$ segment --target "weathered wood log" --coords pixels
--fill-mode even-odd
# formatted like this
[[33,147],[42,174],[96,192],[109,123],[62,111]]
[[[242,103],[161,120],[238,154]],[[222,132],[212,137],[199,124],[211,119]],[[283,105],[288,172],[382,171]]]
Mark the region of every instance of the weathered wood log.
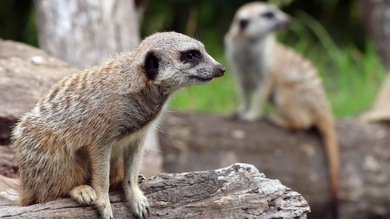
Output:
[[18,170],[18,165],[15,157],[13,152],[12,151],[9,147],[0,145],[0,175],[2,175],[11,178],[18,178],[17,172]]
[[[207,171],[173,174],[160,174],[149,179],[141,186],[147,197],[151,206],[151,218],[157,218],[306,218],[306,214],[310,211],[309,205],[301,195],[284,186],[277,180],[269,180],[253,166],[246,164],[236,164],[223,169]],[[70,199],[62,199],[56,201],[24,207],[10,206],[0,206],[0,218],[97,218],[97,211],[91,206],[80,206],[74,201]],[[120,191],[110,193],[110,198],[115,218],[134,218],[124,202]]]
[[[181,172],[220,168],[238,162],[250,163],[254,165],[269,178],[278,179],[284,184],[296,191],[300,192],[310,204],[312,211],[309,218],[325,218],[329,212],[330,194],[326,158],[323,145],[319,134],[314,129],[300,132],[293,132],[276,127],[261,119],[252,123],[238,123],[224,116],[175,112],[167,114],[161,125],[162,132],[160,138],[164,159],[163,171],[168,172]],[[340,186],[339,194],[341,201],[339,206],[341,218],[390,218],[390,167],[390,124],[370,124],[355,120],[337,121],[337,132],[339,136],[341,163]]]
[[19,117],[31,109],[42,95],[45,92],[56,82],[66,75],[68,75],[76,70],[66,63],[50,56],[41,50],[21,43],[0,39],[0,144],[4,145],[9,144],[10,132],[10,127],[16,122]]
[[8,205],[13,205],[19,196],[19,188],[20,184],[19,179],[15,179],[6,177],[2,175],[0,175],[0,212],[2,207],[4,207],[3,208]]

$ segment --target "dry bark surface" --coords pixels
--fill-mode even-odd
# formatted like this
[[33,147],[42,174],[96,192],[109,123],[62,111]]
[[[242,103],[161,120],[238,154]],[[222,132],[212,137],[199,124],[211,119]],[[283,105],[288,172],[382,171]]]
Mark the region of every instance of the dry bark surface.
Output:
[[108,57],[118,52],[133,49],[139,44],[140,38],[137,15],[134,3],[134,1],[108,0],[102,1],[89,0],[77,1],[70,1],[56,0],[46,1],[34,0],[35,10],[36,8],[39,42],[41,47],[46,51],[54,56],[66,61],[72,65],[82,69],[104,61]]
[[[148,199],[151,206],[151,218],[157,218],[305,218],[310,209],[305,199],[298,193],[284,186],[277,180],[269,180],[252,165],[244,164],[235,164],[229,167],[221,169],[206,171],[172,174],[162,173],[147,180],[141,187]],[[0,206],[0,218],[97,218],[97,212],[93,207],[80,206],[74,201],[70,199],[63,199],[52,202],[24,207],[18,207],[10,205]],[[116,191],[109,194],[115,218],[134,218],[127,207],[120,192]]]
[[[269,178],[278,179],[285,185],[302,194],[309,203],[312,210],[308,218],[326,218],[329,212],[329,205],[330,201],[328,171],[324,148],[319,134],[315,129],[301,132],[294,132],[275,127],[265,120],[260,120],[250,123],[238,123],[224,116],[190,113],[174,112],[166,115],[161,125],[162,132],[160,138],[164,159],[163,171],[168,172],[181,172],[220,168],[238,162],[249,163],[254,165]],[[339,195],[341,200],[339,207],[341,218],[390,218],[390,167],[390,125],[385,123],[370,124],[351,119],[337,122],[337,132],[339,136],[341,166]]]
[[18,165],[14,154],[11,149],[7,146],[4,146],[0,145],[0,174],[9,178],[18,178],[18,174],[17,173],[18,169]]
[[9,144],[10,128],[17,120],[22,115],[33,108],[40,97],[56,82],[66,75],[73,73],[76,70],[64,62],[50,56],[41,50],[24,44],[12,41],[0,39],[0,144],[4,145]]

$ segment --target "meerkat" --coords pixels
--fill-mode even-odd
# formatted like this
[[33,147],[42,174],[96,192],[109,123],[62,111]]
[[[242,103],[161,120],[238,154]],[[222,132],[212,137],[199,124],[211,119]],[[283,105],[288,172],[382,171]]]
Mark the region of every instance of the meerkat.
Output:
[[[335,129],[334,119],[319,77],[316,70],[310,62],[289,48],[276,41],[275,33],[287,27],[290,22],[289,16],[270,4],[258,2],[253,2],[244,5],[238,9],[228,32],[225,36],[225,49],[226,57],[237,83],[238,91],[241,100],[241,104],[234,116],[240,120],[253,121],[258,117],[264,105],[269,99],[277,111],[269,116],[271,122],[286,129],[301,130],[314,126],[318,128],[324,140],[329,169],[332,202],[336,203],[337,199],[339,167],[339,152],[337,136]],[[253,97],[250,105],[249,96],[253,91]]]
[[372,122],[390,121],[390,73],[388,73],[386,78],[381,87],[374,103],[372,109],[359,115],[359,119],[365,122],[374,123]]
[[105,63],[77,73],[63,79],[53,86],[39,101],[32,111],[22,117],[13,130],[12,145],[19,163],[21,180],[20,198],[17,203],[23,206],[45,202],[68,196],[84,205],[94,205],[98,210],[102,218],[114,218],[109,199],[109,188],[122,188],[131,211],[137,218],[150,218],[150,212],[147,199],[137,184],[141,156],[146,133],[156,125],[170,95],[180,88],[193,85],[209,83],[213,78],[223,76],[225,68],[210,56],[202,43],[185,35],[173,32],[165,32],[151,35],[141,42],[135,50],[119,54]]

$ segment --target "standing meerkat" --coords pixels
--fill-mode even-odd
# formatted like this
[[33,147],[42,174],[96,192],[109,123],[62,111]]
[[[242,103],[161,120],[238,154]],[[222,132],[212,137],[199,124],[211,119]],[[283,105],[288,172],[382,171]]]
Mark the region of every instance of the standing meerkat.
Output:
[[[337,199],[339,168],[339,150],[337,136],[334,123],[334,119],[319,77],[316,70],[310,62],[289,48],[276,41],[275,33],[287,27],[290,21],[290,17],[272,5],[259,2],[252,2],[241,7],[236,13],[230,29],[225,38],[226,57],[237,82],[241,103],[235,115],[239,120],[252,121],[256,119],[267,101],[271,100],[277,112],[269,116],[270,121],[283,128],[297,130],[307,129],[311,126],[316,126],[322,135],[325,145],[329,169],[331,193],[333,205],[337,205]],[[249,95],[253,90],[253,98],[250,106],[249,102]]]
[[32,111],[23,116],[13,130],[12,145],[19,163],[21,179],[21,189],[18,204],[22,206],[51,201],[63,197],[70,196],[81,204],[95,205],[102,218],[113,218],[109,197],[109,188],[122,188],[131,210],[137,218],[149,218],[150,214],[147,199],[139,188],[137,182],[145,135],[155,124],[160,116],[169,97],[172,93],[182,87],[206,83],[224,74],[225,69],[207,53],[202,43],[185,35],[173,32],[165,32],[149,36],[133,51],[120,54],[103,64],[77,73],[63,79],[53,86],[39,101]]

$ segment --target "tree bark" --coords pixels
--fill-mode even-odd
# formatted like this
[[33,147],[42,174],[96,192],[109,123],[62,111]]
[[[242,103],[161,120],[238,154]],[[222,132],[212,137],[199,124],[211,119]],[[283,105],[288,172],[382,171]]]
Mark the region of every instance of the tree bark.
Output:
[[[284,186],[277,180],[269,180],[253,166],[246,164],[236,164],[227,168],[216,170],[175,174],[159,174],[146,181],[141,187],[148,199],[151,206],[151,218],[301,218],[305,218],[310,209],[308,204],[301,195]],[[98,214],[94,207],[80,206],[71,199],[63,199],[52,202],[24,207],[9,206],[0,208],[0,218],[97,218]],[[134,218],[124,202],[121,192],[111,192],[110,199],[115,218]]]
[[373,40],[375,41],[378,51],[382,57],[388,69],[390,69],[390,18],[389,14],[390,8],[390,2],[387,0],[359,0],[360,7],[363,15],[364,24],[366,29]]
[[48,91],[51,86],[65,76],[74,73],[76,70],[63,61],[53,58],[43,51],[25,44],[7,40],[0,40],[0,145],[6,145],[10,143],[10,139],[11,127],[16,123],[18,118],[33,108],[41,96]]
[[11,178],[17,178],[19,177],[17,173],[18,169],[18,165],[15,157],[13,152],[9,147],[0,145],[0,175],[2,175]]
[[35,0],[35,5],[38,21],[39,39],[40,47],[44,50],[56,57],[61,59],[79,68],[86,68],[105,60],[106,58],[120,51],[130,50],[138,45],[140,40],[137,14],[135,10],[134,1],[130,0],[85,0],[81,1],[77,0],[71,0],[67,1],[59,0],[53,0],[49,1],[41,0]]
[[[325,152],[320,136],[315,130],[296,132],[286,130],[276,127],[265,121],[261,120],[250,123],[238,123],[226,117],[213,115],[175,112],[168,114],[162,122],[161,127],[162,132],[160,137],[164,160],[163,171],[168,172],[184,172],[218,168],[238,162],[253,164],[269,178],[278,179],[284,184],[302,194],[309,203],[312,211],[308,218],[326,218],[329,213],[329,205],[330,201],[328,171]],[[390,192],[390,170],[388,166],[390,162],[390,124],[370,124],[355,120],[337,121],[337,131],[339,138],[341,162],[340,185],[339,191],[340,201],[339,210],[342,218],[390,218],[390,200],[388,196]]]

